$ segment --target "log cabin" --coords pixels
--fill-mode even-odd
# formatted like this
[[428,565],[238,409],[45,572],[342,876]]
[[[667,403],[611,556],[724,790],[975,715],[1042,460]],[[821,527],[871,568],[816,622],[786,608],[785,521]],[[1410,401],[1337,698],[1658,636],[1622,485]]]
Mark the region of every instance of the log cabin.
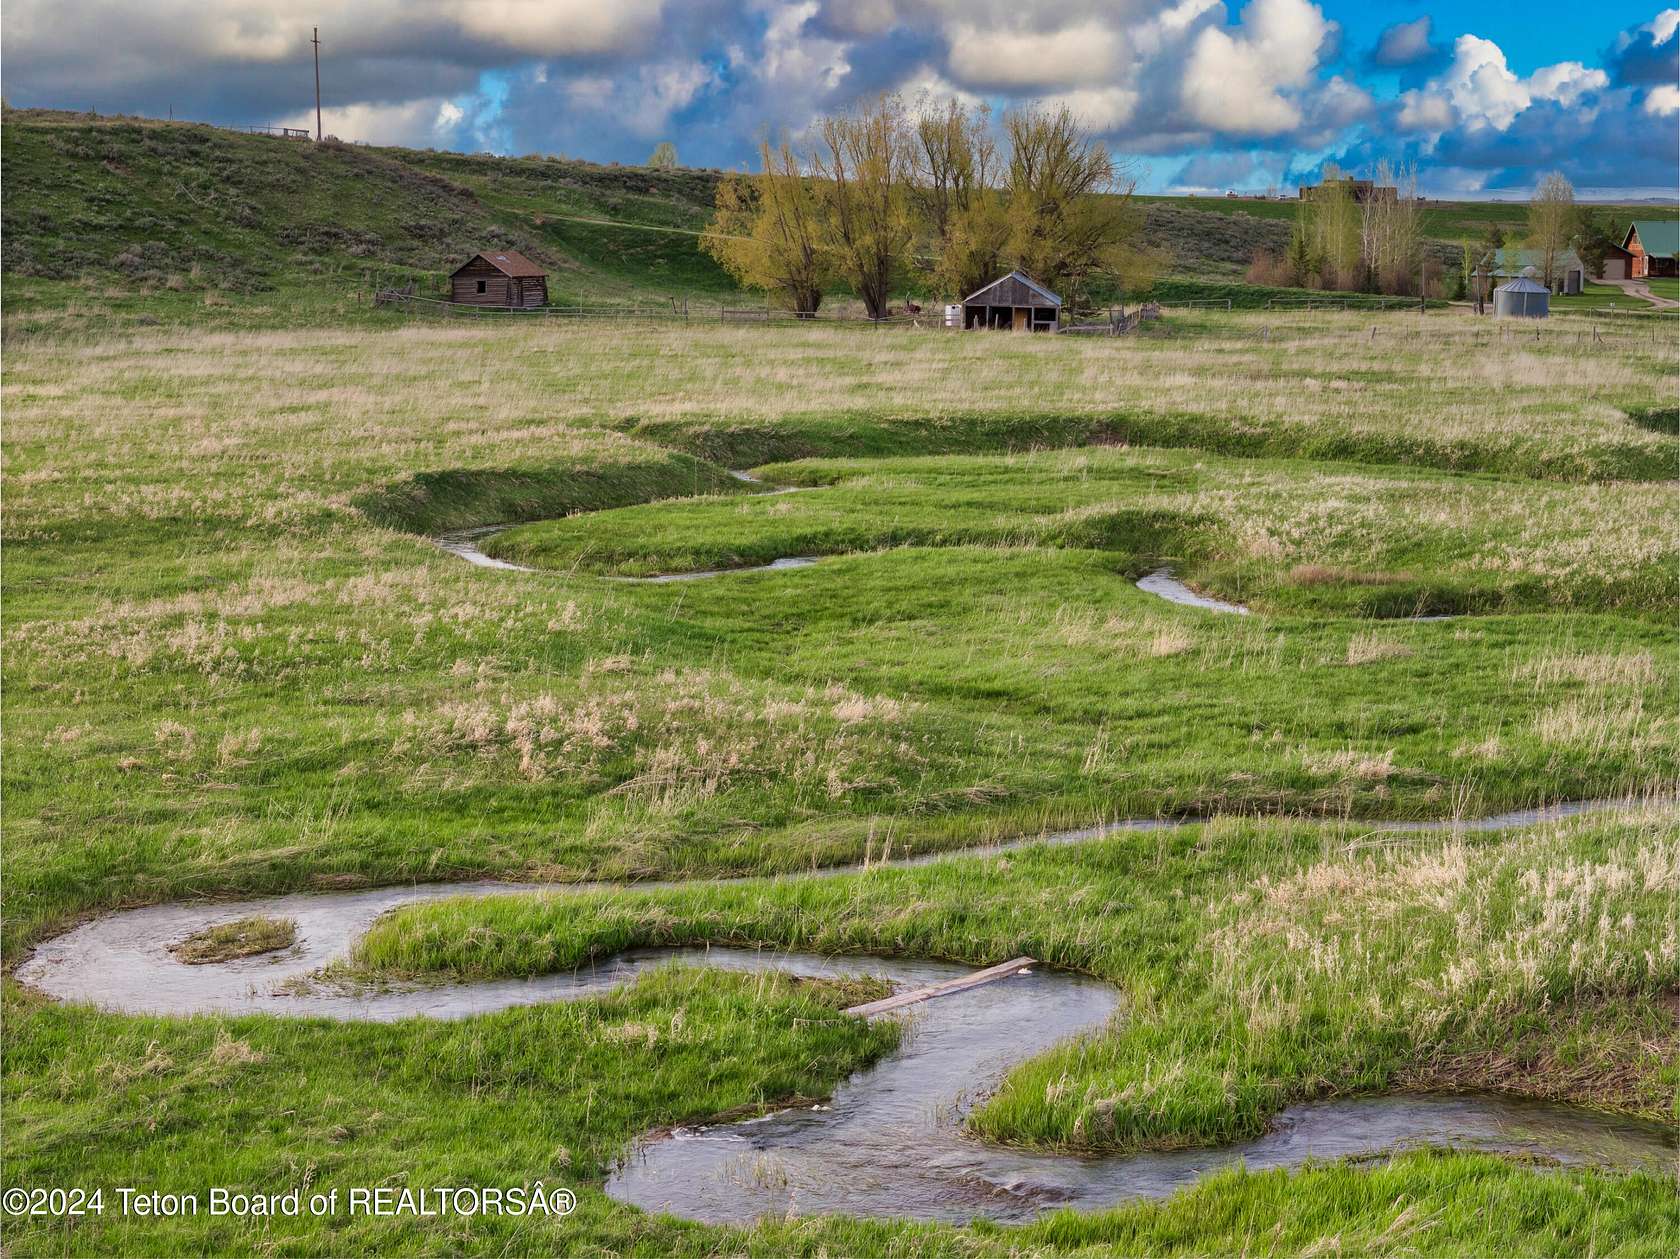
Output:
[[450,276],[450,298],[451,302],[486,306],[533,308],[547,305],[546,272],[521,254],[511,250],[497,250],[477,253]]

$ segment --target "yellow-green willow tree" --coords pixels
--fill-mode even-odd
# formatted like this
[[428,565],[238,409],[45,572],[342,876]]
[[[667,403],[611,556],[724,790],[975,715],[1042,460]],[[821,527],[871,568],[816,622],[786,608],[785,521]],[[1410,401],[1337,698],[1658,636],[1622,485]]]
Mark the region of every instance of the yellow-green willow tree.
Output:
[[767,291],[772,301],[806,319],[814,316],[821,304],[825,285],[832,279],[831,256],[826,247],[819,202],[813,184],[790,145],[785,141],[773,149],[768,140],[760,143],[761,172],[755,176],[727,178],[720,183],[715,194],[716,212],[700,247],[719,262],[738,284]]

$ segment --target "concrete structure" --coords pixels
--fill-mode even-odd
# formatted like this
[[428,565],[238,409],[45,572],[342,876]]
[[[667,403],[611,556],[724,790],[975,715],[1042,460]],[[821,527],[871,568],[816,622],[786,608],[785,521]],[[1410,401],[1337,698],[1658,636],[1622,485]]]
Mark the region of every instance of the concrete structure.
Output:
[[1494,313],[1496,317],[1535,318],[1547,318],[1549,314],[1549,292],[1546,286],[1528,277],[1520,277],[1498,287],[1494,293]]
[[963,327],[968,328],[1001,328],[1019,331],[1057,331],[1062,299],[1020,271],[1015,270],[963,299]]
[[1327,180],[1315,186],[1301,186],[1298,191],[1299,200],[1312,200],[1339,188],[1346,188],[1355,204],[1362,204],[1368,201],[1385,201],[1392,202],[1397,200],[1397,187],[1375,185],[1373,181],[1346,177],[1341,179]]
[[1622,249],[1630,255],[1631,263],[1627,278],[1638,279],[1651,277],[1676,276],[1679,272],[1676,255],[1680,252],[1680,220],[1636,220],[1631,223],[1622,243]]
[[479,253],[452,274],[450,280],[452,302],[497,307],[533,308],[547,305],[546,272],[540,267],[512,249]]

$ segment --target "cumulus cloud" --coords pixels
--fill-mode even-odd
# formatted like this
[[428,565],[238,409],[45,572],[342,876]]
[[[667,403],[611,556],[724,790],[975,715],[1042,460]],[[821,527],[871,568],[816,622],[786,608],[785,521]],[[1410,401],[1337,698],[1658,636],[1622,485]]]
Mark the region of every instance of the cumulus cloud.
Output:
[[1098,83],[1114,74],[1125,52],[1120,32],[1092,20],[1047,31],[988,29],[961,22],[951,29],[949,65],[953,76],[973,87],[1016,90]]
[[[1680,116],[1680,8],[1619,33],[1601,57],[1516,69],[1496,40],[1471,32],[1449,41],[1437,15],[1392,22],[1361,57],[1342,58],[1328,0],[1177,0],[608,0],[363,0],[324,15],[322,69],[328,128],[347,138],[640,161],[651,139],[673,139],[687,161],[733,167],[750,160],[759,134],[803,131],[814,117],[888,90],[1008,106],[1031,100],[1066,106],[1121,153],[1174,156],[1151,167],[1192,187],[1234,186],[1245,160],[1278,174],[1297,152],[1356,164],[1361,153],[1451,164],[1460,180],[1502,179],[1523,164],[1581,170],[1601,161],[1568,145],[1605,144],[1646,172],[1676,165],[1672,148],[1649,134]],[[13,104],[165,114],[232,123],[313,121],[308,19],[280,0],[8,0],[1,55]],[[1379,101],[1361,77],[1380,72]],[[1641,137],[1615,137],[1618,124]]]
[[1616,84],[1634,86],[1672,86],[1680,76],[1680,8],[1663,10],[1652,21],[1622,32],[1605,56],[1606,68]]
[[1305,0],[1252,0],[1242,11],[1240,26],[1231,30],[1207,28],[1198,35],[1185,71],[1181,99],[1189,116],[1211,128],[1236,134],[1265,135],[1288,131],[1302,122],[1301,108],[1288,90],[1304,87],[1319,61],[1319,51],[1334,28],[1318,6]]
[[1665,84],[1651,89],[1644,98],[1641,108],[1643,113],[1659,117],[1680,114],[1680,88],[1672,84]]
[[1408,66],[1433,58],[1438,52],[1431,40],[1432,18],[1426,14],[1412,21],[1393,24],[1384,30],[1370,56],[1371,63],[1379,67],[1392,68]]
[[1400,104],[1395,120],[1398,129],[1407,132],[1423,132],[1442,133],[1456,124],[1457,117],[1450,100],[1440,93],[1413,89],[1403,92],[1399,98]]
[[1542,67],[1525,79],[1511,71],[1504,51],[1493,41],[1467,34],[1457,38],[1453,64],[1431,88],[1451,101],[1459,119],[1473,126],[1487,126],[1503,131],[1535,101],[1553,101],[1568,105],[1576,103],[1583,95],[1604,89],[1610,82],[1605,72],[1573,60]]

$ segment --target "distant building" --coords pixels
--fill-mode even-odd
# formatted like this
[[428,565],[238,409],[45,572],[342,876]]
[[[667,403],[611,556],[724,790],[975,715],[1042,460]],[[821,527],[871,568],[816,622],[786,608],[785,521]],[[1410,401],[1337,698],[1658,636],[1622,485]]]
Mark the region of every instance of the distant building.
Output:
[[1675,276],[1680,273],[1677,269],[1676,255],[1680,248],[1680,220],[1636,220],[1630,224],[1621,247],[1630,256],[1628,278]]
[[546,271],[514,250],[480,252],[451,275],[451,302],[487,306],[530,308],[547,305]]
[[1346,188],[1355,204],[1363,204],[1369,201],[1397,201],[1397,189],[1392,186],[1377,186],[1372,181],[1345,177],[1338,179],[1324,181],[1317,185],[1300,187],[1298,196],[1302,200],[1313,200],[1325,195],[1327,190],[1332,191],[1338,188]]
[[[1527,277],[1544,284],[1544,257],[1541,251],[1530,249],[1502,248],[1496,251],[1496,260],[1490,275],[1497,281]],[[1581,294],[1585,276],[1584,265],[1573,250],[1565,250],[1554,256],[1552,282],[1549,290],[1556,295]],[[1476,274],[1480,277],[1483,273],[1479,268]]]
[[1015,270],[963,299],[963,327],[968,328],[1012,329],[1018,331],[1057,331],[1062,299],[1020,271]]

